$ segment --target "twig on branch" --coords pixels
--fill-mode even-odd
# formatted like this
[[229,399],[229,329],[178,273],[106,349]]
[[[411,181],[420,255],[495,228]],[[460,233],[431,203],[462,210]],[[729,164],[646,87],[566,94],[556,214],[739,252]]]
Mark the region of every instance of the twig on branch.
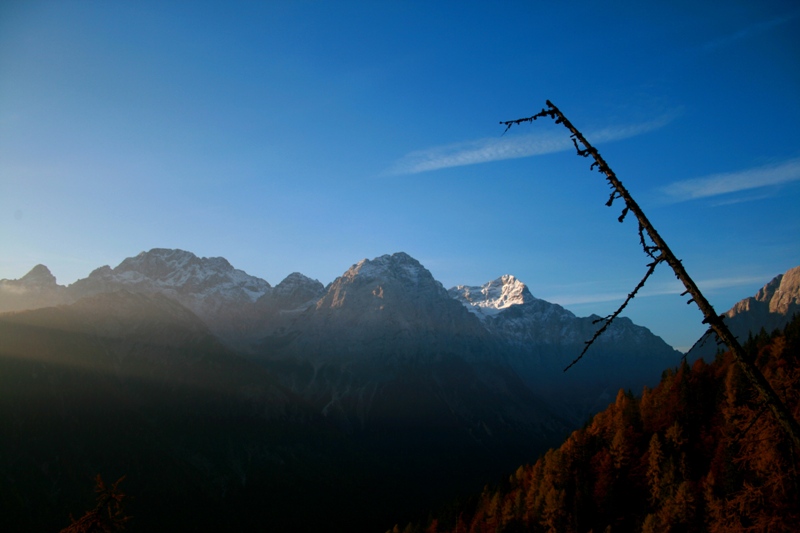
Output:
[[[706,342],[714,333],[713,329],[709,327],[701,336],[691,347],[684,355],[682,359],[685,361],[688,354],[690,352],[697,346],[704,346]],[[687,292],[685,292],[680,295],[683,296],[687,294]],[[690,300],[687,304],[691,303]]]
[[[623,199],[625,206],[618,219],[621,223],[629,212],[633,213],[639,222],[638,234],[643,251],[654,260],[644,278],[623,304],[623,308],[635,295],[650,275],[657,264],[663,261],[668,263],[677,277],[683,284],[691,298],[688,303],[694,302],[705,316],[703,320],[729,348],[745,375],[796,447],[800,451],[800,425],[746,352],[724,322],[722,316],[718,315],[684,268],[681,261],[676,257],[652,225],[638,205],[599,153],[571,123],[556,106],[548,100],[545,108],[530,117],[514,120],[500,122],[507,127],[504,133],[513,126],[534,121],[541,117],[550,117],[558,124],[563,124],[569,131],[578,156],[594,158],[590,170],[595,168],[604,175],[613,190],[606,205],[611,206],[617,198]],[[622,307],[616,313],[608,316],[606,324],[595,334],[595,338],[607,328],[610,323],[621,312]],[[577,362],[585,354],[586,349],[567,369]],[[594,337],[587,346],[594,342]]]
[[597,338],[601,336],[627,305],[636,295],[640,289],[644,286],[647,280],[653,273],[657,264],[663,260],[660,257],[648,265],[648,270],[643,278],[615,312],[605,317],[593,321],[593,323],[603,322],[602,327],[598,329],[590,340],[585,342],[585,346],[581,354],[564,369],[565,372],[579,361],[584,355]]

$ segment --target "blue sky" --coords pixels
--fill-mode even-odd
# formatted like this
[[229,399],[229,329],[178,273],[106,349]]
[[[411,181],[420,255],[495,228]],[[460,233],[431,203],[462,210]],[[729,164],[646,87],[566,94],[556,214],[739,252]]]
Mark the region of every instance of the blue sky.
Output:
[[[0,8],[0,278],[18,279],[39,262],[47,265],[62,284],[71,283],[98,268],[155,247],[181,248],[202,256],[223,256],[238,268],[276,284],[294,270],[328,283],[360,259],[404,250],[419,260],[445,285],[481,284],[508,272],[525,282],[537,297],[560,303],[579,315],[611,313],[642,276],[647,262],[639,247],[634,219],[618,224],[619,206],[604,207],[609,191],[600,174],[588,171],[588,161],[575,157],[565,129],[542,120],[504,132],[498,122],[533,115],[550,98],[599,149],[720,313],[800,261],[800,9],[795,2],[346,2],[94,2],[6,0]],[[673,275],[664,264],[625,314],[677,347],[688,347],[703,331],[700,312],[687,306]]]

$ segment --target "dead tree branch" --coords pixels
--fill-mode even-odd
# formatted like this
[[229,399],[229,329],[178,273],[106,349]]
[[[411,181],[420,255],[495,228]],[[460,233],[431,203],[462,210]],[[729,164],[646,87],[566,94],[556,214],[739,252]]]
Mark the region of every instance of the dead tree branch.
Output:
[[[666,261],[687,290],[683,293],[692,296],[688,303],[694,301],[704,316],[703,323],[708,325],[728,347],[745,375],[796,447],[800,451],[800,426],[755,363],[746,353],[741,345],[725,324],[722,316],[718,315],[684,268],[681,261],[677,258],[647,218],[644,213],[599,153],[572,124],[557,107],[548,100],[545,107],[538,113],[530,117],[502,122],[506,127],[506,131],[514,125],[531,122],[543,117],[550,117],[557,124],[563,124],[570,132],[578,156],[593,158],[590,170],[595,168],[604,175],[613,190],[606,205],[611,206],[616,199],[621,198],[625,205],[618,219],[621,223],[630,211],[638,219],[640,243],[645,253],[655,261],[649,265],[648,273],[617,312],[606,318],[606,324],[595,334],[595,338],[607,328],[610,322],[635,295],[650,275],[656,264]],[[580,357],[567,367],[574,365]]]

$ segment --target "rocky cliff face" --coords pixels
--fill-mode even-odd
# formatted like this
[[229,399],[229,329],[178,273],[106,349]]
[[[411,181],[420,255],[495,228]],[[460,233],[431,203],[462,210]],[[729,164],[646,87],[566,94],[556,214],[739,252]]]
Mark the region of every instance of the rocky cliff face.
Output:
[[[738,302],[724,314],[726,324],[740,342],[744,342],[751,333],[755,335],[763,328],[768,332],[784,327],[791,319],[793,315],[800,312],[800,265],[778,275],[761,288],[754,296],[746,298]],[[714,337],[692,348],[687,356],[691,361],[701,357],[706,359],[713,358],[717,351],[726,347],[717,344]]]
[[247,307],[248,316],[242,317],[235,335],[228,336],[227,340],[230,345],[245,353],[258,353],[258,348],[254,349],[263,339],[272,336],[285,334],[288,327],[296,320],[299,315],[315,304],[325,294],[325,287],[317,280],[312,279],[300,273],[295,272],[288,276],[276,286],[262,295],[251,307]]
[[781,321],[777,316],[789,316],[800,309],[800,267],[795,267],[782,274],[777,276],[758,291],[754,297],[749,297],[742,300],[725,313],[727,317],[731,318],[749,313],[759,313],[764,316],[775,315],[775,319]]

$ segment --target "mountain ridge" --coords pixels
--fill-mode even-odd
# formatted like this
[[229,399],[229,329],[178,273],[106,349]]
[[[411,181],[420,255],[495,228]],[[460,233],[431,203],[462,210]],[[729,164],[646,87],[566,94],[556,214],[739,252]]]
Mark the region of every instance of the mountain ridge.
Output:
[[[222,257],[204,258],[179,249],[155,248],[123,260],[117,267],[101,266],[70,285],[58,285],[47,267],[39,264],[19,280],[0,280],[0,311],[19,310],[73,302],[88,295],[120,289],[151,293],[162,292],[184,304],[209,323],[213,331],[224,338],[243,333],[242,328],[233,326],[236,321],[250,323],[243,315],[258,307],[265,313],[275,315],[296,314],[322,299],[335,281],[326,286],[297,272],[291,274],[274,287],[267,281],[235,268]],[[538,319],[547,322],[554,313],[560,321],[579,317],[560,306],[534,297],[526,285],[512,275],[506,274],[481,286],[458,285],[447,290],[426,271],[425,283],[432,281],[468,310],[486,325],[499,315],[520,306],[539,305]],[[414,277],[414,268],[420,263],[404,252],[380,256],[372,260],[364,259],[355,264],[339,278],[359,275],[361,280],[373,279],[379,272],[400,279],[403,274]],[[385,270],[390,257],[402,263],[394,273]],[[214,324],[215,315],[230,313],[225,325]],[[37,294],[30,302],[14,294],[24,292]],[[337,296],[332,302],[338,304],[341,297]],[[253,336],[266,333],[261,330]]]
[[[663,368],[675,365],[681,355],[648,330],[621,316],[596,342],[584,363],[564,376],[562,369],[578,355],[597,328],[592,317],[579,317],[560,306],[534,297],[526,285],[512,275],[504,275],[481,286],[458,286],[447,290],[415,259],[403,251],[360,260],[325,288],[320,282],[294,272],[276,286],[235,269],[223,258],[199,258],[189,252],[157,248],[122,261],[116,268],[103,267],[64,289],[70,301],[105,290],[124,289],[149,293],[160,292],[178,301],[197,314],[226,345],[263,361],[298,356],[316,369],[325,359],[338,358],[341,362],[358,354],[385,353],[384,358],[424,359],[448,353],[507,366],[531,388],[561,405],[565,396],[582,398],[570,407],[577,421],[598,408],[619,386],[637,388],[654,381]],[[646,360],[638,355],[643,352],[651,354]]]

